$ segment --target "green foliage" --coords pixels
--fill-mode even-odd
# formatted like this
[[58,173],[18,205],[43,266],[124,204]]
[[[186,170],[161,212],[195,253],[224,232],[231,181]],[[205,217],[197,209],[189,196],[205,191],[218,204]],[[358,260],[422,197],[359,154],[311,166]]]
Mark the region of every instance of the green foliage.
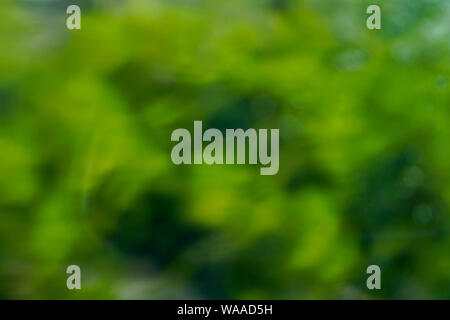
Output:
[[[382,30],[370,31],[365,28],[365,9],[370,1],[243,1],[78,1],[82,9],[82,30],[65,30],[65,4],[48,1],[34,6],[21,2],[5,1],[0,16],[0,231],[0,298],[244,298],[248,299],[271,298],[449,298],[450,275],[449,234],[450,180],[449,72],[450,68],[448,16],[450,11],[447,1],[378,1],[382,9]],[[174,166],[170,160],[170,133],[177,128],[192,128],[193,120],[203,120],[204,127],[227,128],[280,128],[280,172],[274,176],[260,176],[257,166]],[[67,291],[65,270],[72,263],[82,267],[82,291]],[[375,263],[382,269],[382,290],[376,293],[366,289],[366,268]]]

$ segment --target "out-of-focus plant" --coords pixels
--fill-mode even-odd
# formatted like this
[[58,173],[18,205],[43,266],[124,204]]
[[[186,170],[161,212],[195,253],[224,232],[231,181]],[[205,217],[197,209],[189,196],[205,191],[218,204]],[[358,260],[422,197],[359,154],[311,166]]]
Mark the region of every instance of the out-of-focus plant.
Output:
[[[449,298],[450,266],[449,212],[450,202],[449,50],[448,5],[447,1],[381,1],[383,30],[369,31],[365,27],[367,1],[242,1],[177,1],[78,1],[82,9],[82,30],[65,30],[65,1],[3,1],[0,19],[0,297],[5,298],[357,298]],[[170,133],[178,127],[191,128],[194,120],[203,120],[205,128],[280,128],[280,170],[277,176],[261,177],[256,166],[174,166],[170,160]],[[367,265],[381,265],[383,291],[371,293],[365,286]],[[82,267],[82,291],[67,291],[65,268],[72,263]]]

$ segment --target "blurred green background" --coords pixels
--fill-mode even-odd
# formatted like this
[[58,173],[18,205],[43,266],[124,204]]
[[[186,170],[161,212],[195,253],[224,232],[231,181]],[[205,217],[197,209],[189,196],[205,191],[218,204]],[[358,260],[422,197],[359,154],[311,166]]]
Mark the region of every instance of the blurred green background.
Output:
[[[440,0],[239,0],[21,1],[1,0],[0,13],[0,299],[166,299],[193,298],[218,299],[450,299],[450,116],[450,1]],[[259,165],[175,166],[170,159],[170,133],[178,127],[192,129],[194,120],[203,120],[204,128],[280,128],[280,172],[274,176],[259,176]],[[82,291],[66,289],[66,267],[74,263],[82,268]],[[66,30],[66,7],[78,3],[82,12],[82,30]],[[382,291],[366,289],[366,268],[373,263],[381,267]],[[382,30],[366,29],[367,5],[379,4],[382,11]]]

